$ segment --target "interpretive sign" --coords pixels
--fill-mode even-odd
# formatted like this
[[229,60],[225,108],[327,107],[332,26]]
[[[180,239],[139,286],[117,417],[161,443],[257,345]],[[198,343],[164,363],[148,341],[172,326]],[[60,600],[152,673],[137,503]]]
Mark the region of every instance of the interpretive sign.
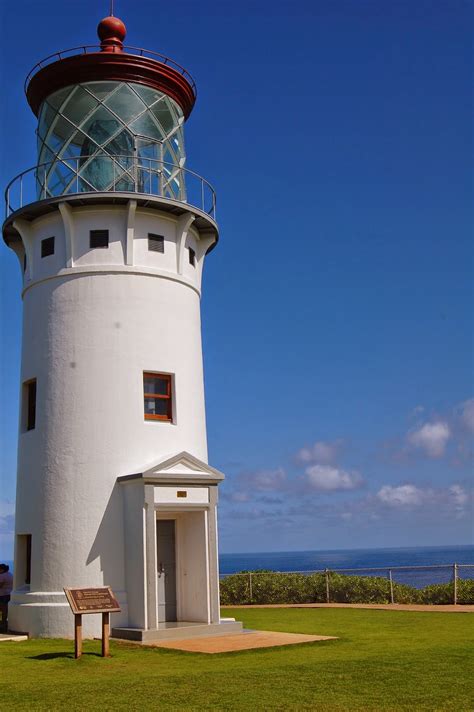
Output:
[[120,612],[120,607],[110,587],[103,587],[99,588],[64,588],[67,599],[74,614],[103,613]]
[[102,613],[102,657],[109,657],[110,613],[122,611],[110,587],[90,588],[83,588],[64,588],[64,591],[74,616],[75,644],[75,659],[80,658],[82,654],[82,614]]

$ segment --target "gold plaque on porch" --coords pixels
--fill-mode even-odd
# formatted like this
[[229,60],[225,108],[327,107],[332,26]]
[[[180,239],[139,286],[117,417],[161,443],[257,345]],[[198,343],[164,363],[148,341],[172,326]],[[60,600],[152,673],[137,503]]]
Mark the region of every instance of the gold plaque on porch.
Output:
[[187,496],[187,491],[182,491],[178,490],[177,493],[177,497],[180,498],[186,498]]

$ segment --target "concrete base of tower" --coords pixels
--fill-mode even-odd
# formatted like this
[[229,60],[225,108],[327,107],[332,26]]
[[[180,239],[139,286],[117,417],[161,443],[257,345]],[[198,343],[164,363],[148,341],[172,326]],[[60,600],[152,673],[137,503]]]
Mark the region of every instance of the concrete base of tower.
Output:
[[[30,638],[59,638],[74,639],[74,616],[66,599],[64,592],[35,592],[15,591],[12,595],[8,608],[8,628],[10,632],[27,634]],[[101,636],[101,614],[88,614],[83,616],[83,638],[93,638]],[[128,609],[125,592],[114,592],[119,602],[122,612],[111,614],[112,625],[123,625],[127,623],[128,617]]]
[[116,627],[112,628],[112,637],[118,639],[129,640],[146,644],[166,640],[184,640],[197,637],[203,637],[227,635],[234,635],[243,632],[243,624],[239,622],[227,620],[222,620],[218,623],[211,624],[184,621],[168,622],[160,623],[158,628],[146,630],[142,629],[122,627]]

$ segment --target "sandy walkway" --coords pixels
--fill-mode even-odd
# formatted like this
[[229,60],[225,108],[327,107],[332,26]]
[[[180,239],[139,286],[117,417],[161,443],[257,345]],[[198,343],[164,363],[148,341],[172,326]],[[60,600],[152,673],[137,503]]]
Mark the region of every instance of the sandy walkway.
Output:
[[400,611],[433,612],[458,613],[474,613],[474,605],[437,605],[415,604],[354,604],[332,603],[327,604],[319,603],[309,603],[307,604],[255,604],[231,606],[222,606],[222,608],[325,608],[339,608],[370,609]]
[[239,634],[224,636],[202,637],[185,640],[167,641],[145,644],[148,647],[156,647],[211,654],[233,652],[247,650],[314,642],[338,639],[331,636],[323,636],[267,631],[245,631]]

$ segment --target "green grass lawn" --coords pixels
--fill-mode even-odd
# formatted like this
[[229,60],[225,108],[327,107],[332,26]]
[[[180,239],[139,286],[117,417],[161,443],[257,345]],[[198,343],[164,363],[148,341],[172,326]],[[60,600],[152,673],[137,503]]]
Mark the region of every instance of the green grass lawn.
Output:
[[249,628],[339,636],[340,640],[218,655],[197,654],[112,643],[112,659],[101,659],[99,641],[85,641],[83,658],[78,661],[73,659],[73,642],[62,640],[34,640],[22,643],[0,643],[0,696],[2,710],[77,710],[246,709],[301,709],[363,711],[406,710],[451,710],[471,712],[474,708],[474,667],[473,662],[474,614],[426,613],[336,609],[232,609],[222,613],[237,617]]

